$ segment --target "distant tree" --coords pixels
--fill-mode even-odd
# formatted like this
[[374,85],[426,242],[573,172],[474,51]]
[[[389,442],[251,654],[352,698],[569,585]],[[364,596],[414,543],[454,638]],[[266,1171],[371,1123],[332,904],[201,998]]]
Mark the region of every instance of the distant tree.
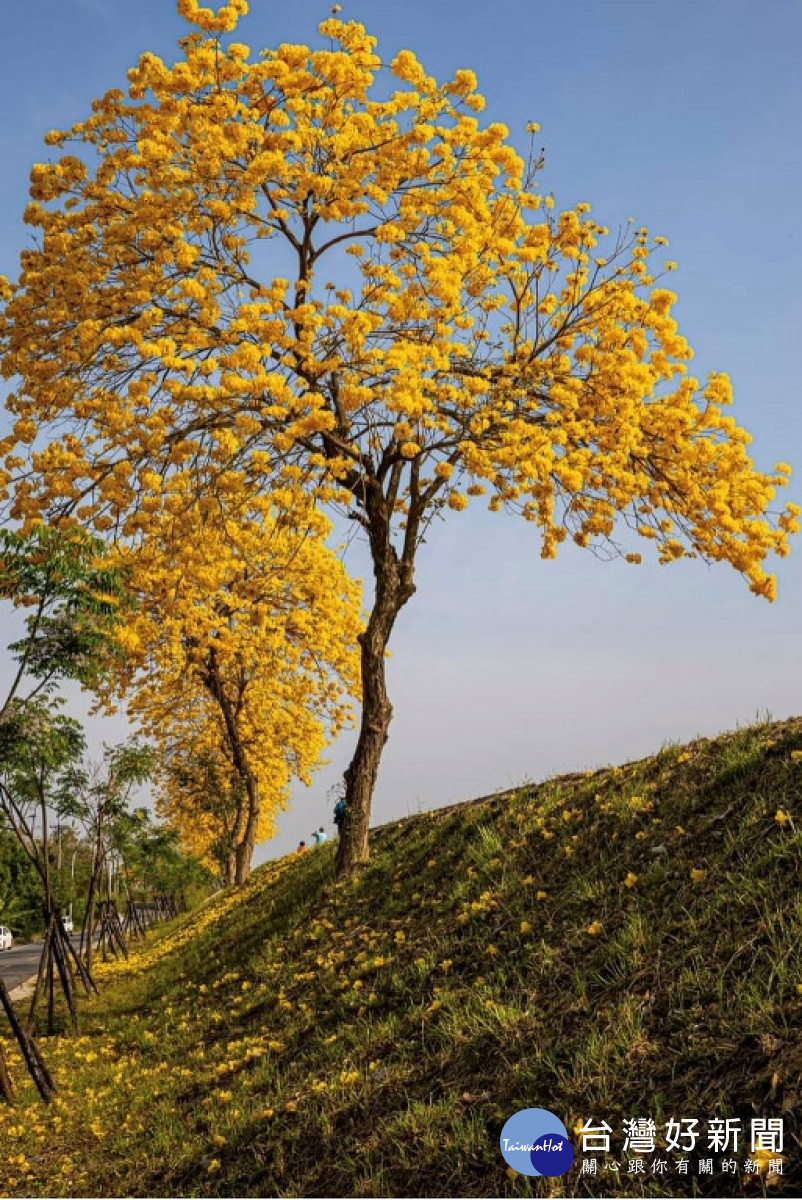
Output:
[[[244,790],[230,766],[228,753],[219,728],[204,726],[202,717],[194,736],[187,722],[173,745],[163,743],[160,767],[161,786],[157,799],[157,811],[179,838],[183,846],[200,857],[203,862],[215,872],[222,887],[232,886],[237,880],[237,846],[243,840],[248,805]],[[260,807],[256,835],[257,844],[269,837],[273,813]]]
[[57,798],[52,829],[50,854],[52,869],[54,897],[61,911],[68,911],[78,920],[83,911],[81,899],[89,873],[90,848],[76,821],[73,802],[78,790],[75,785],[84,772],[79,768],[77,780],[68,772],[64,780],[67,803],[61,803],[61,798]]
[[23,850],[17,839],[9,829],[0,824],[0,923],[10,928],[16,937],[28,938],[42,929],[42,884],[35,867]]
[[50,700],[39,697],[12,709],[0,724],[0,809],[6,826],[14,835],[18,844],[40,877],[46,924],[51,917],[55,904],[51,839],[52,814],[58,807],[65,781],[70,778],[85,749],[85,739],[79,722],[58,712]]
[[93,849],[81,939],[81,951],[90,970],[93,956],[98,901],[103,897],[110,899],[113,855],[121,850],[121,832],[128,824],[130,802],[137,788],[149,778],[153,770],[154,754],[150,747],[135,740],[104,748],[103,761],[85,775],[83,793],[75,806],[76,815],[83,823],[87,838]]
[[200,853],[211,852],[227,881],[241,883],[249,876],[254,846],[273,834],[276,814],[286,806],[293,778],[309,783],[326,744],[352,716],[348,694],[358,694],[359,661],[355,642],[361,626],[360,587],[350,580],[337,553],[325,543],[332,525],[309,501],[289,519],[291,500],[273,494],[230,508],[220,496],[211,503],[186,497],[178,512],[162,511],[145,538],[115,548],[115,559],[123,563],[138,606],[118,636],[127,651],[113,682],[128,697],[128,710],[158,751],[157,790],[159,811],[181,831],[183,843]]
[[213,875],[197,856],[180,847],[178,831],[154,820],[146,809],[138,808],[117,822],[113,840],[122,860],[124,884],[131,896],[147,900],[156,895],[170,895],[181,898],[188,907],[214,889],[215,881]]
[[343,872],[366,860],[371,800],[392,714],[385,681],[385,654],[396,619],[415,591],[416,553],[432,520],[490,490],[490,508],[515,510],[540,529],[543,557],[554,557],[565,538],[637,561],[625,528],[657,545],[663,563],[688,554],[730,563],[759,595],[773,597],[766,556],[785,553],[799,508],[769,514],[790,467],[758,472],[746,451],[749,435],[727,414],[732,392],[726,374],[713,374],[702,384],[686,372],[691,352],[671,313],[676,295],[658,283],[651,254],[665,242],[631,226],[611,238],[582,203],[559,213],[536,186],[543,155],[515,153],[504,125],[476,120],[484,104],[469,69],[438,85],[408,49],[384,65],[362,25],[331,18],[318,27],[328,49],[285,44],[252,58],[246,45],[222,40],[248,6],[239,0],[214,11],[180,0],[179,9],[195,26],[173,67],[149,52],[129,74],[128,95],[114,89],[96,103],[89,119],[45,139],[54,147],[71,140],[78,151],[33,168],[26,221],[38,232],[0,318],[3,371],[19,378],[8,404],[17,420],[5,451],[14,514],[67,513],[127,538],[146,533],[175,491],[233,504],[284,486],[342,507],[368,537],[375,583],[372,611],[360,641],[363,715],[354,757],[346,773],[347,811],[338,853]]

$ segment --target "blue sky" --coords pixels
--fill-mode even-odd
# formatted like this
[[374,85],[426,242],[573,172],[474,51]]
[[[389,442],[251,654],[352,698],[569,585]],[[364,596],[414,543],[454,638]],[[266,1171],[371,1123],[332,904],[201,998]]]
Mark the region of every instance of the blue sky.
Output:
[[[587,199],[599,219],[613,227],[630,217],[669,238],[681,328],[696,350],[694,373],[728,370],[736,393],[735,415],[755,435],[753,454],[763,469],[787,459],[802,473],[802,422],[797,361],[802,313],[799,196],[802,191],[802,91],[798,68],[802,8],[783,0],[679,0],[661,5],[632,0],[496,0],[491,4],[474,0],[345,0],[343,14],[366,22],[386,58],[406,46],[438,77],[471,66],[488,101],[487,119],[504,121],[522,149],[526,121],[540,121],[547,160],[541,186],[553,191],[559,206]],[[774,606],[754,598],[732,569],[685,562],[668,567],[605,564],[574,548],[545,563],[527,525],[474,507],[434,529],[421,555],[417,594],[398,622],[388,673],[395,713],[373,810],[377,822],[519,782],[650,753],[667,740],[717,732],[768,710],[777,718],[802,711],[802,541],[778,568],[780,595]],[[3,169],[0,179],[0,273],[12,275],[27,235],[21,223],[30,164],[46,155],[42,135],[86,115],[93,97],[124,82],[125,71],[145,49],[171,59],[183,28],[171,0],[38,0],[7,7],[0,57]],[[283,41],[309,42],[329,6],[304,0],[255,0],[236,37],[256,48]],[[351,742],[344,738],[309,793],[303,788],[262,857],[284,852],[330,815],[324,794],[347,762]],[[357,549],[350,561],[354,574],[370,575],[365,555]],[[121,725],[113,723],[93,737],[118,737]],[[802,497],[798,476],[787,498]]]

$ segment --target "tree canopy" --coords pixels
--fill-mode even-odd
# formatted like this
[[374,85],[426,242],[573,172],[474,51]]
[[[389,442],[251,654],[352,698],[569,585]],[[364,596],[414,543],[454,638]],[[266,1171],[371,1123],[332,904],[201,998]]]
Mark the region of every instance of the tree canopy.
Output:
[[698,380],[687,370],[692,353],[671,312],[677,296],[661,283],[663,240],[629,224],[611,234],[583,202],[560,212],[538,185],[544,157],[533,146],[519,155],[502,123],[481,123],[482,99],[470,69],[438,84],[408,49],[384,64],[364,26],[333,16],[320,24],[321,48],[283,44],[254,56],[246,44],[226,39],[248,7],[242,0],[214,11],[180,0],[179,9],[194,26],[172,66],[148,52],[130,72],[127,92],[112,90],[95,103],[90,118],[46,139],[70,151],[33,168],[26,220],[38,236],[15,283],[4,283],[0,338],[4,374],[19,378],[8,403],[17,421],[3,448],[11,512],[24,521],[46,512],[67,515],[127,539],[149,534],[159,513],[181,511],[187,493],[236,505],[279,486],[343,506],[368,535],[375,578],[374,606],[361,640],[362,728],[348,779],[341,861],[347,869],[365,858],[371,798],[392,712],[384,682],[384,654],[396,617],[413,593],[416,550],[432,518],[487,493],[490,508],[515,510],[539,529],[542,556],[553,557],[566,538],[638,561],[637,537],[654,544],[663,563],[689,554],[731,563],[759,596],[775,594],[765,558],[785,553],[799,508],[770,511],[777,489],[787,483],[788,464],[760,472],[748,454],[749,435],[730,417],[731,385],[723,372]]
[[123,572],[107,559],[103,542],[78,528],[60,529],[37,524],[25,533],[6,529],[0,530],[0,599],[27,613],[24,636],[7,647],[18,665],[0,709],[0,722],[11,720],[13,711],[38,696],[50,694],[66,678],[88,687],[99,686],[114,665],[117,631],[129,605]]

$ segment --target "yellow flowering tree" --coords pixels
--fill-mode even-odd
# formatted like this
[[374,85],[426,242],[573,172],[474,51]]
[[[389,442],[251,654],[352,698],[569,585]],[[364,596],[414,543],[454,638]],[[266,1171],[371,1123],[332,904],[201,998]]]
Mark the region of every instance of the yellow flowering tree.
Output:
[[128,710],[157,748],[158,812],[179,830],[186,846],[217,867],[224,883],[241,883],[248,877],[254,846],[273,835],[276,813],[286,806],[293,778],[308,784],[327,743],[350,717],[349,695],[359,696],[357,638],[361,627],[360,590],[326,542],[332,523],[308,501],[302,514],[291,494],[254,497],[247,506],[228,512],[220,496],[198,500],[173,488],[159,514],[152,513],[147,536],[130,545],[119,543],[115,556],[129,577],[139,604],[118,636],[127,652],[113,686],[129,696]]
[[180,0],[179,9],[193,26],[173,66],[148,53],[129,74],[128,88],[101,97],[87,120],[46,140],[69,151],[33,168],[26,219],[39,241],[23,254],[20,279],[6,285],[0,335],[5,373],[20,380],[9,403],[18,420],[4,451],[15,516],[70,512],[97,528],[146,533],[161,493],[179,481],[201,496],[224,492],[232,501],[281,485],[343,508],[367,535],[376,579],[372,611],[361,638],[362,716],[355,756],[346,774],[347,809],[339,863],[347,871],[367,857],[371,799],[392,713],[385,686],[385,653],[396,618],[414,592],[416,550],[432,518],[487,492],[490,508],[516,511],[539,528],[542,556],[553,557],[566,537],[638,560],[634,538],[651,540],[664,563],[688,554],[731,563],[756,593],[772,598],[774,582],[763,566],[768,554],[785,554],[798,509],[770,510],[790,468],[758,472],[747,453],[748,436],[728,413],[732,390],[724,373],[699,381],[687,373],[691,352],[671,313],[676,296],[662,284],[653,261],[663,241],[631,226],[611,236],[582,203],[560,212],[538,186],[540,158],[516,153],[502,124],[481,122],[483,102],[470,69],[438,83],[408,49],[384,64],[364,26],[332,16],[320,24],[321,48],[284,44],[256,55],[229,35],[248,6],[240,0],[214,11]]
[[[236,845],[243,826],[244,809],[241,794],[231,769],[219,726],[204,730],[203,715],[199,714],[194,725],[185,722],[176,732],[180,735],[174,743],[162,737],[157,812],[169,826],[178,832],[181,843],[215,873],[223,887],[236,883]],[[269,836],[264,815],[267,809],[260,809],[260,828],[255,836],[257,844]]]

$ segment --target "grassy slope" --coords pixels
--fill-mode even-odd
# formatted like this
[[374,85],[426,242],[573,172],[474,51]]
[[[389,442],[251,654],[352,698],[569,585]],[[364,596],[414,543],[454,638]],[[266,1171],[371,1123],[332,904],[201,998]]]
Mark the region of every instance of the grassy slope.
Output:
[[333,845],[269,864],[240,892],[219,897],[161,934],[126,968],[111,967],[101,1000],[84,1004],[82,1036],[43,1043],[61,1089],[58,1103],[45,1112],[26,1091],[15,1112],[0,1109],[6,1195],[420,1196],[570,1195],[763,1194],[767,1180],[710,1179],[689,1177],[569,1176],[552,1181],[509,1178],[497,1147],[501,1126],[517,1108],[543,1105],[562,1117],[569,1129],[589,1117],[611,1123],[619,1151],[624,1117],[737,1116],[786,1115],[785,1172],[772,1194],[800,1195],[798,1090],[802,1079],[802,901],[799,885],[802,844],[802,718],[677,747],[624,767],[565,777],[504,796],[407,819],[376,832],[372,863],[355,882],[333,883]]

